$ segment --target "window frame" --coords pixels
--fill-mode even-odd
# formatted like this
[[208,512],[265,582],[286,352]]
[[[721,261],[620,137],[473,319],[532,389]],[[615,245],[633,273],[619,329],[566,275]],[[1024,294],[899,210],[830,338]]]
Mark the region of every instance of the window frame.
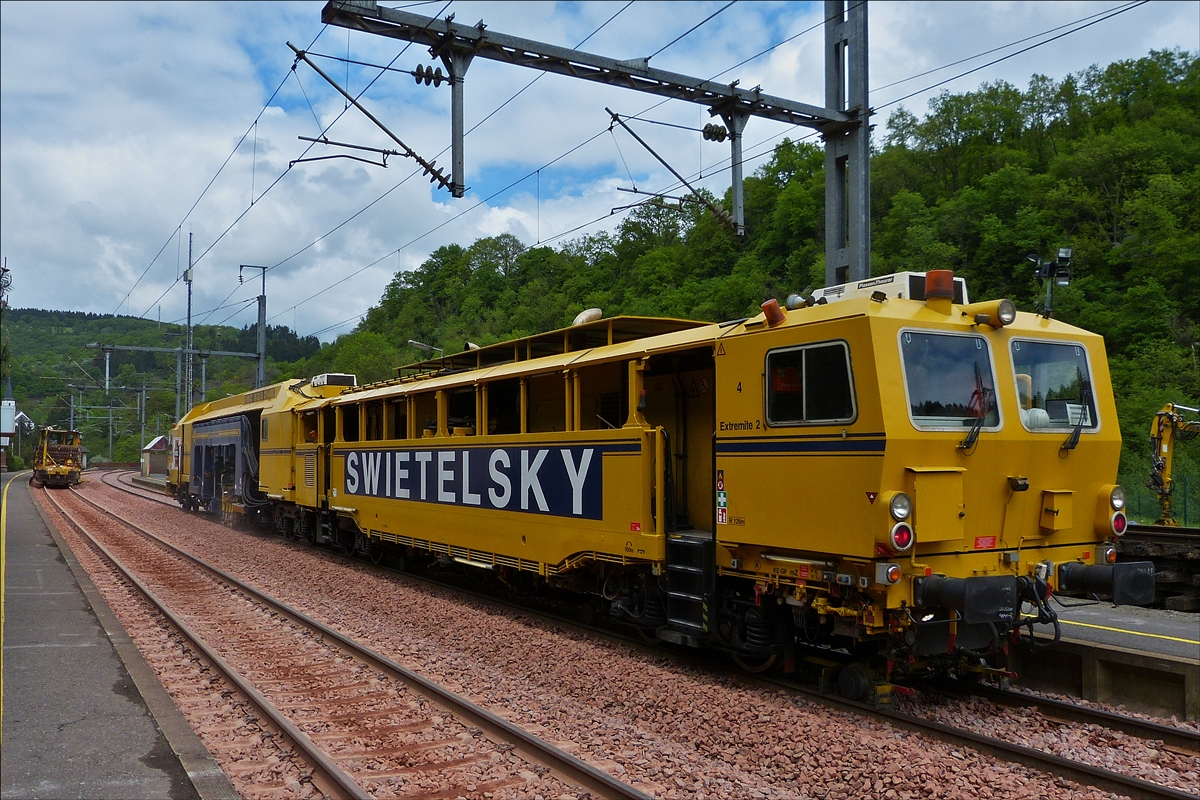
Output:
[[[764,358],[764,375],[763,393],[765,426],[770,428],[823,427],[852,424],[857,420],[858,412],[856,385],[850,343],[844,338],[831,339],[773,348],[766,351]],[[816,420],[775,420],[771,418],[770,387],[770,359],[772,355],[801,351],[840,344],[844,353],[849,386],[851,413],[850,417]],[[807,415],[807,373],[802,378],[802,413]],[[802,367],[806,371],[806,356]]]
[[961,434],[970,430],[970,426],[963,425],[953,426],[919,424],[914,418],[904,350],[903,335],[914,333],[969,339],[982,341],[988,357],[993,388],[996,393],[995,403],[997,412],[997,423],[993,426],[983,426],[980,431],[995,432],[1004,429],[1005,419],[1003,404],[999,395],[1000,385],[998,378],[996,358],[990,341],[987,337],[977,333],[925,328],[904,327],[899,330],[897,337],[897,354],[899,358],[902,381],[904,388],[906,414],[914,430],[925,432],[955,432]]
[[[1096,422],[1094,427],[1083,426],[1081,433],[1092,434],[1099,433],[1104,426],[1100,411],[1100,405],[1096,396],[1095,374],[1089,349],[1083,342],[1071,340],[1036,338],[1022,336],[1009,339],[1008,344],[1009,364],[1013,382],[1014,394],[1020,412],[1020,392],[1016,377],[1016,363],[1012,353],[1013,343],[1026,342],[1037,344],[1049,344],[1079,347],[1083,351],[1084,359],[1088,369],[1088,375],[1092,388],[1092,404],[1095,412]],[[1023,429],[1030,433],[1049,433],[1059,435],[1073,433],[1075,426],[1070,424],[1060,427],[1051,427],[1031,428],[1026,425],[1023,417],[1018,412]]]

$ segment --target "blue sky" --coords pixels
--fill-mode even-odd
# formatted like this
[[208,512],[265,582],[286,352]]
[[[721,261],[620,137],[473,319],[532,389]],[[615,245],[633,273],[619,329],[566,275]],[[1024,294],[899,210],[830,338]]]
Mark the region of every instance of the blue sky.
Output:
[[[239,325],[253,322],[255,287],[237,285],[237,264],[280,264],[267,275],[269,317],[328,340],[350,329],[400,268],[414,268],[436,247],[509,231],[528,245],[595,220],[583,233],[610,229],[620,221],[608,210],[632,201],[623,155],[639,188],[662,189],[674,181],[628,134],[609,135],[605,105],[629,115],[660,102],[656,97],[547,74],[466,138],[468,196],[456,200],[418,176],[394,188],[412,169],[412,161],[392,157],[387,170],[342,159],[287,165],[303,153],[320,122],[335,140],[389,148],[393,144],[303,63],[293,73],[288,42],[320,52],[405,69],[432,64],[425,49],[338,28],[322,28],[319,3],[55,4],[4,2],[0,5],[0,250],[14,274],[13,306],[128,313],[174,320],[183,317],[187,294],[176,280],[186,261],[188,231],[194,235],[196,319]],[[482,3],[441,0],[409,8],[417,14],[454,13],[458,22],[485,21],[491,30],[571,47],[593,33],[582,50],[617,58],[647,57],[719,9],[715,18],[653,57],[652,66],[707,78],[820,22],[823,3],[691,2]],[[869,7],[871,82],[876,87],[1123,5],[1115,2],[872,2]],[[1007,80],[1023,89],[1034,72],[1058,79],[1087,67],[1166,48],[1200,49],[1200,2],[1152,2],[945,85],[947,91],[972,91],[983,81]],[[376,79],[362,102],[407,144],[430,159],[450,143],[449,89],[418,86],[409,75],[390,73]],[[785,97],[821,105],[823,32],[818,28],[721,77]],[[468,129],[541,73],[477,58],[467,73],[465,103]],[[728,158],[728,146],[702,141],[695,131],[643,124],[636,130],[687,176]],[[873,107],[1033,43],[1037,39],[911,82],[872,93]],[[703,108],[673,100],[647,116],[694,128],[709,120]],[[319,59],[317,64],[357,94],[378,70]],[[747,126],[747,144],[795,138],[809,132],[755,119]],[[541,172],[541,204],[533,177],[477,207],[478,202],[598,134],[602,135]],[[728,172],[719,172],[699,182],[720,196],[728,187]],[[904,107],[920,115],[937,89],[904,101]],[[890,107],[875,119],[881,137]],[[309,157],[331,152],[317,145]]]

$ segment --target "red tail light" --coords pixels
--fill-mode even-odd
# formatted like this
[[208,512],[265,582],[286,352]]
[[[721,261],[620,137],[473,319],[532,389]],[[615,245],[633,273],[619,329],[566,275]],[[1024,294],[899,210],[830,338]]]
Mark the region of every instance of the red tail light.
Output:
[[1126,516],[1122,512],[1118,512],[1113,515],[1111,522],[1112,530],[1117,536],[1121,536],[1125,533],[1128,524]]
[[905,522],[899,522],[891,529],[890,536],[890,541],[894,549],[899,552],[908,550],[912,545],[914,541],[914,534],[910,525]]

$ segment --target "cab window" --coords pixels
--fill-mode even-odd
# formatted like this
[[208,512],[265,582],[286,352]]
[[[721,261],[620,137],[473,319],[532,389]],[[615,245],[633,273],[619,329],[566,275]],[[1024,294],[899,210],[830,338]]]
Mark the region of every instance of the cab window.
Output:
[[1081,345],[1061,342],[1023,340],[1013,340],[1010,345],[1019,406],[1023,425],[1029,430],[1063,431],[1079,427],[1095,430],[1099,424],[1085,348]]
[[910,416],[915,427],[922,429],[959,429],[976,425],[982,417],[983,427],[999,426],[999,414],[990,351],[984,337],[905,330],[901,335],[901,349]]
[[855,415],[851,367],[848,347],[845,342],[829,342],[819,344],[770,352],[767,356],[767,421],[774,426],[846,422],[852,420]]

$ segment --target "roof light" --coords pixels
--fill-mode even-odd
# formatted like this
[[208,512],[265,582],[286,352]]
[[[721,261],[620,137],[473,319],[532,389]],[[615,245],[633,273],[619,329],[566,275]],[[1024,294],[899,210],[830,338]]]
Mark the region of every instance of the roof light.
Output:
[[954,272],[950,270],[931,270],[926,273],[925,279],[925,299],[942,298],[954,299]]
[[997,318],[1002,325],[1008,325],[1014,323],[1016,316],[1016,309],[1014,304],[1008,299],[1002,299],[997,308]]
[[897,492],[891,498],[889,504],[889,512],[896,521],[904,521],[910,516],[912,507],[910,498],[904,492]]
[[773,328],[786,321],[786,314],[780,307],[776,299],[772,298],[762,303],[761,307],[764,313],[766,321],[769,327]]

